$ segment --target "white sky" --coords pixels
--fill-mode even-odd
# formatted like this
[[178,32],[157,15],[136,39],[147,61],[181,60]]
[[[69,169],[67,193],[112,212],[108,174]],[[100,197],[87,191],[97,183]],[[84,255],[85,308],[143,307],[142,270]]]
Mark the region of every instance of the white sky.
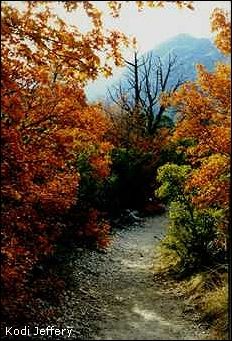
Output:
[[[212,38],[212,35],[210,31],[210,15],[213,9],[217,7],[226,9],[230,12],[231,1],[195,1],[194,4],[195,10],[193,11],[186,9],[178,9],[174,4],[166,4],[164,8],[145,9],[141,12],[138,12],[133,0],[126,4],[122,11],[119,19],[114,19],[107,14],[107,10],[106,1],[94,1],[99,8],[105,13],[105,28],[116,28],[131,36],[136,36],[141,52],[144,52],[150,49],[164,41],[181,33],[186,33],[196,37],[203,37]],[[70,13],[65,13],[63,9],[58,5],[56,5],[56,12],[65,17],[66,21],[74,25],[76,24],[84,30],[89,28],[89,21],[84,14],[77,16],[76,12]]]
[[[137,39],[142,53],[152,48],[156,45],[180,33],[188,33],[196,37],[211,37],[209,16],[213,9],[218,6],[219,7],[230,8],[230,1],[195,1],[195,10],[183,9],[181,10],[172,4],[167,4],[164,8],[154,9],[147,9],[140,13],[136,9],[132,0],[127,9],[124,9],[120,18],[117,24],[112,21],[114,20],[108,21],[111,26],[119,27],[124,32],[131,35],[135,35]],[[101,3],[105,3],[102,0]]]
[[[140,13],[132,0],[122,8],[120,18],[114,19],[107,13],[109,11],[105,1],[94,1],[99,8],[104,12],[104,18],[105,28],[110,29],[116,28],[130,36],[136,36],[140,52],[148,51],[166,40],[175,36],[181,33],[185,33],[200,38],[202,37],[209,38],[213,37],[210,26],[210,16],[214,8],[218,7],[226,9],[230,14],[231,1],[194,1],[194,10],[184,9],[178,9],[175,5],[168,3],[162,8],[145,9]],[[76,25],[83,31],[90,30],[90,22],[85,13],[80,11],[76,12],[66,12],[61,5],[52,0],[54,11],[68,23],[72,25]],[[98,86],[100,86],[106,81],[101,77],[92,85],[90,85],[89,90],[97,91]],[[22,1],[7,1],[20,8],[24,7]],[[119,75],[123,71],[119,68],[114,69],[114,75]],[[124,56],[129,59],[130,52],[128,50]]]
[[[104,13],[104,17],[105,27],[111,29],[116,28],[131,36],[136,36],[141,52],[144,52],[155,47],[157,45],[164,41],[181,33],[186,33],[196,37],[200,37],[213,38],[210,29],[210,14],[212,13],[213,9],[217,7],[226,9],[230,12],[231,1],[195,1],[194,4],[195,9],[194,11],[187,9],[179,9],[173,4],[167,3],[164,8],[153,8],[155,9],[145,8],[142,12],[138,12],[137,8],[134,3],[134,1],[129,1],[123,8],[119,19],[114,19],[107,13],[109,11],[105,1],[93,1]],[[84,31],[90,29],[89,20],[83,12],[66,12],[61,5],[54,1],[51,2],[56,13],[63,18],[66,22],[79,27]],[[7,2],[19,7],[23,8],[23,1],[9,1]]]

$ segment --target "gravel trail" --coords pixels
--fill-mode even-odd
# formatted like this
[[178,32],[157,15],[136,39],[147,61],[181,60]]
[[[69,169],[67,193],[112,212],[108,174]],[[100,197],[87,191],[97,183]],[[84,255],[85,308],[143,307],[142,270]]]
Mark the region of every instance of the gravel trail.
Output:
[[164,235],[167,227],[167,218],[163,215],[146,219],[128,228],[119,230],[113,235],[112,243],[105,254],[97,251],[78,248],[73,252],[68,263],[64,267],[64,271],[69,287],[64,295],[57,326],[65,328],[69,326],[74,329],[69,339],[90,340],[201,340],[206,337],[207,331],[204,326],[199,325],[197,317],[185,304],[181,296],[170,291],[170,286],[155,280],[152,271],[152,265],[154,261],[154,250],[157,239]]

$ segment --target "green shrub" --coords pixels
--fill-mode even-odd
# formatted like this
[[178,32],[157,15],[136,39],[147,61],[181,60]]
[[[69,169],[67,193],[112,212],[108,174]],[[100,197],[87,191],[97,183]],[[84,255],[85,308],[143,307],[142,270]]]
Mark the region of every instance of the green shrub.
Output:
[[184,138],[186,139],[182,139],[177,142],[170,142],[163,146],[160,151],[159,162],[159,167],[160,167],[167,163],[170,163],[178,165],[183,165],[187,163],[187,159],[185,151],[186,147],[193,146],[195,145],[195,141],[191,138]]
[[209,266],[219,261],[219,251],[216,244],[217,236],[217,227],[221,220],[224,214],[223,210],[215,209],[208,209],[200,210],[193,206],[191,202],[191,193],[186,193],[185,188],[185,183],[191,171],[191,167],[184,165],[180,166],[173,164],[167,164],[159,168],[157,179],[162,183],[156,192],[157,196],[166,200],[169,204],[169,211],[170,225],[166,236],[161,243],[161,248],[165,249],[164,253],[169,253],[175,258],[175,262],[171,261],[170,266],[174,272],[180,276],[185,276],[201,269]]

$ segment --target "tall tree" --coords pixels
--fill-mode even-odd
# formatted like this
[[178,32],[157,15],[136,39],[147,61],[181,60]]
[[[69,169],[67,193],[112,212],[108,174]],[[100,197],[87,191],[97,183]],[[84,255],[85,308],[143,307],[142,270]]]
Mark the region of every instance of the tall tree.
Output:
[[[230,104],[231,82],[230,76],[231,72],[230,65],[218,62],[213,72],[208,72],[203,65],[198,65],[198,76],[196,81],[187,83],[180,88],[178,92],[171,96],[171,104],[177,106],[179,117],[173,137],[174,141],[188,140],[183,148],[188,156],[190,162],[194,167],[191,175],[186,185],[186,191],[192,191],[192,204],[199,209],[202,210],[209,208],[220,211],[222,215],[218,233],[218,240],[226,247],[224,243],[228,236],[229,213],[230,161],[231,146],[230,143],[231,121],[231,108]],[[212,19],[212,30],[217,32],[215,41],[220,50],[228,56],[230,52],[230,35],[228,35],[228,28],[230,25],[229,16],[223,11],[218,9],[213,12]]]

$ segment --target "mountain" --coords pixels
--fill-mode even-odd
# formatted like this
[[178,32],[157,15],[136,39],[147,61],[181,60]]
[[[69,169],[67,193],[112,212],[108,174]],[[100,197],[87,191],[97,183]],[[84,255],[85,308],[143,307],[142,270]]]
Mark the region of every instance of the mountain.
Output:
[[211,40],[204,38],[196,38],[191,36],[187,34],[181,34],[168,40],[152,50],[156,55],[161,57],[164,61],[170,53],[177,56],[178,63],[178,70],[175,71],[183,75],[184,79],[189,80],[194,80],[196,77],[196,64],[201,64],[205,65],[208,70],[212,71],[216,62],[220,60],[221,61],[226,59],[219,51],[215,46]]
[[[215,46],[212,41],[206,38],[196,38],[187,34],[180,34],[155,47],[151,50],[144,54],[145,55],[150,52],[154,52],[154,55],[159,56],[165,64],[169,54],[177,56],[177,64],[174,73],[168,82],[173,83],[176,78],[181,75],[186,80],[194,80],[196,76],[196,64],[204,64],[208,70],[212,71],[216,61],[227,61],[226,57],[223,56]],[[87,96],[90,101],[98,100],[102,99],[103,101],[107,96],[107,89],[117,84],[119,80],[123,80],[126,73],[126,68],[122,68],[114,75],[108,79],[100,79],[94,82],[87,87]]]

